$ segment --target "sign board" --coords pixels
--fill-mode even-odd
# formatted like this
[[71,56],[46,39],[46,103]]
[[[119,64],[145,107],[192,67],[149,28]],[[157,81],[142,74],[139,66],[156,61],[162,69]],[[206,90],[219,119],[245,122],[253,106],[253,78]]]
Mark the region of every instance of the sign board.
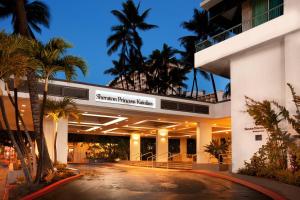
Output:
[[151,97],[140,96],[128,94],[121,93],[115,92],[111,92],[99,90],[96,90],[95,96],[95,100],[99,102],[117,104],[119,104],[132,106],[150,108],[156,108],[156,99]]

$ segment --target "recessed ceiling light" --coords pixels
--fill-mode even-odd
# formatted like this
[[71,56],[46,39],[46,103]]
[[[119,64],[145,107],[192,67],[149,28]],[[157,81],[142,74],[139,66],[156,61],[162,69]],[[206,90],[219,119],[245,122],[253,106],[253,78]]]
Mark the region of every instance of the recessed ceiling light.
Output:
[[26,105],[24,104],[20,105],[23,107],[26,107]]

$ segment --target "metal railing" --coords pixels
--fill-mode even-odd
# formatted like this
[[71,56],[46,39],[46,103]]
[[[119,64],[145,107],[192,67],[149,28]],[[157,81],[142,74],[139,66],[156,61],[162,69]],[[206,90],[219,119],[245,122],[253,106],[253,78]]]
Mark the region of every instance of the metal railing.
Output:
[[276,18],[284,14],[284,4],[282,4],[277,6],[266,11],[265,13],[252,17],[252,19],[243,21],[243,22],[235,26],[207,39],[196,44],[196,52],[200,51],[216,44],[228,39],[248,30],[266,22]]
[[138,159],[139,157],[141,162],[143,159],[143,157],[147,156],[145,155],[149,155],[153,156],[153,153],[152,152],[148,152],[148,153],[143,154],[137,157]]

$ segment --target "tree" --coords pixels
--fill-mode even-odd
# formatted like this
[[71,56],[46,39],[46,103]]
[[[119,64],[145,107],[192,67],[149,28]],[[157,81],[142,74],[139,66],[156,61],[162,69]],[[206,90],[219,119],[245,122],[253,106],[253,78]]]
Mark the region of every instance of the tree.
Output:
[[149,89],[150,87],[150,92],[160,94],[167,95],[169,91],[177,93],[176,88],[181,87],[187,87],[184,83],[186,79],[186,72],[187,74],[186,68],[183,67],[180,62],[175,56],[180,52],[164,43],[162,50],[154,50],[148,59],[146,64],[147,68],[147,84]]
[[[134,51],[138,52],[136,54],[135,60],[138,60],[139,65],[135,66],[135,71],[128,69],[124,69],[127,73],[123,72],[122,74],[126,74],[127,77],[131,77],[131,73],[138,73],[140,91],[141,89],[141,73],[143,72],[144,60],[141,50],[143,43],[138,31],[143,31],[150,30],[158,27],[155,25],[149,24],[145,21],[149,14],[151,9],[146,10],[140,14],[140,3],[136,6],[132,0],[128,0],[122,4],[122,10],[112,10],[111,13],[119,20],[120,24],[112,27],[113,35],[110,36],[107,41],[107,45],[109,46],[108,54],[110,55],[115,52],[121,47],[121,50],[119,62],[125,66],[127,61],[130,57],[130,52]],[[131,66],[126,65],[130,68]]]
[[[40,126],[40,132],[38,136],[43,136],[43,123],[45,107],[48,93],[49,79],[53,78],[58,72],[64,73],[67,81],[74,80],[77,76],[77,68],[86,76],[87,68],[86,63],[79,57],[69,55],[65,55],[67,49],[71,48],[72,46],[64,41],[63,39],[55,38],[44,44],[33,40],[31,48],[33,56],[39,63],[37,71],[38,76],[43,80],[44,89],[43,92],[43,98],[41,106],[40,119],[39,118]],[[36,181],[40,181],[42,178],[45,172],[43,164],[44,159],[42,158],[38,160],[40,161],[37,174]],[[37,137],[38,142],[39,152],[43,152],[47,150],[44,137]],[[45,154],[40,154],[42,156]]]
[[[47,5],[40,1],[16,0],[0,0],[0,18],[4,19],[10,16],[12,17],[12,21],[13,29],[15,34],[19,34],[25,37],[35,39],[34,35],[33,30],[41,34],[41,27],[39,26],[49,27],[49,23],[50,15],[49,10]],[[38,138],[44,138],[44,135],[39,135],[41,131],[40,122],[40,104],[38,94],[38,89],[37,78],[33,69],[27,70],[27,78],[30,100],[33,121],[34,131]],[[42,153],[40,148],[39,149],[39,153],[43,158],[44,166],[45,166],[43,170],[46,172],[51,166],[51,161],[46,147]],[[41,147],[41,141],[43,140],[38,139],[36,142],[38,143],[38,148]]]
[[54,133],[54,163],[57,163],[57,147],[58,121],[63,118],[66,118],[71,117],[77,120],[79,120],[80,116],[79,111],[75,103],[72,98],[67,97],[65,97],[61,100],[52,100],[48,99],[46,102],[45,109],[45,116],[50,117],[54,120],[55,124]]
[[231,83],[230,82],[226,84],[225,89],[223,96],[223,97],[228,98],[231,96]]
[[[28,41],[21,37],[17,36],[9,36],[2,32],[0,35],[0,79],[7,84],[12,75],[16,79],[25,75],[27,70],[33,63],[31,59],[24,54],[24,50]],[[30,183],[32,182],[31,171],[29,162],[31,161],[28,158],[27,163],[25,158],[28,154],[23,140],[20,136],[20,128],[17,129],[18,133],[15,135],[13,134],[8,120],[6,115],[6,111],[3,98],[3,92],[0,87],[0,108],[5,126],[5,128],[9,134],[10,138],[20,160],[23,171],[27,182]],[[16,111],[15,113],[16,117],[16,122],[18,125],[18,119],[22,119],[19,113],[17,105],[17,100],[13,101],[10,96],[10,99]],[[9,95],[9,89],[6,85],[7,91]],[[31,147],[33,148],[32,142],[30,142]],[[29,136],[27,140],[31,141]],[[15,100],[17,97],[15,92],[15,94]],[[23,125],[24,125],[23,119],[22,121]]]
[[[194,9],[194,12],[193,17],[191,20],[183,22],[181,26],[189,31],[194,33],[194,35],[184,36],[179,39],[182,45],[185,49],[186,50],[183,54],[183,61],[190,66],[193,70],[194,77],[193,82],[191,94],[191,96],[193,95],[194,87],[195,84],[196,88],[196,98],[198,95],[197,74],[197,70],[194,67],[194,54],[196,50],[195,46],[197,42],[203,41],[207,39],[212,33],[215,33],[218,28],[214,24],[210,24],[209,21],[209,15],[207,11],[199,11],[198,9]],[[215,97],[215,101],[218,102],[217,91],[216,89],[214,77],[212,73],[208,73],[202,70],[200,70],[200,75],[204,77],[207,80],[211,80],[212,82]]]
[[216,140],[212,140],[209,145],[204,146],[205,150],[204,151],[210,154],[215,157],[218,161],[220,163],[224,162],[223,161],[223,159],[222,155],[226,153],[227,153],[228,149],[228,144],[226,141],[225,143],[219,142]]

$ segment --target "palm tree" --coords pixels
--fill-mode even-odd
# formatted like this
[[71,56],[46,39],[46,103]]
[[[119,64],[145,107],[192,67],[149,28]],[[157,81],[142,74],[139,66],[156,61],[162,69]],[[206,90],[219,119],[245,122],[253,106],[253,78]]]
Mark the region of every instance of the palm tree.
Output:
[[64,97],[63,100],[55,101],[57,100],[47,100],[45,106],[45,112],[46,116],[51,116],[55,123],[54,134],[55,132],[54,139],[54,163],[57,163],[57,141],[58,121],[63,118],[67,118],[70,116],[74,118],[75,119],[79,120],[79,111],[75,103],[72,99],[68,97]]
[[225,91],[223,95],[223,97],[228,98],[231,96],[231,83],[230,82],[226,84],[228,85],[225,86]]
[[[191,20],[183,22],[182,25],[183,28],[194,33],[194,35],[187,36],[180,38],[181,44],[185,47],[186,51],[183,55],[183,60],[188,64],[192,64],[193,72],[194,76],[192,88],[191,95],[193,95],[194,85],[196,85],[196,90],[198,90],[197,79],[197,71],[194,67],[194,54],[196,51],[195,46],[196,42],[202,41],[207,39],[212,32],[216,29],[213,25],[209,23],[209,17],[208,12],[204,11],[199,11],[198,9],[194,9],[194,12],[193,17]],[[204,71],[200,70],[200,75],[202,75],[206,80],[210,80],[212,81],[215,97],[215,101],[218,102],[218,100],[216,88],[213,74],[211,72],[208,76],[208,73]],[[197,97],[197,92],[196,95]]]
[[[41,26],[47,27],[48,29],[49,25],[50,13],[47,5],[40,1],[16,0],[0,0],[0,19],[4,19],[10,16],[12,17],[12,22],[14,33],[30,38],[35,38],[33,31],[41,33]],[[32,69],[27,71],[27,78],[30,100],[33,122],[35,134],[37,135],[37,138],[43,138],[45,135],[39,135],[40,131],[40,104],[38,94],[38,89],[37,78],[35,75],[35,71]],[[44,160],[44,169],[45,173],[51,166],[51,161],[47,149],[41,152],[41,140],[36,140],[38,146],[39,152],[42,156]]]
[[[107,41],[107,45],[109,46],[108,54],[110,55],[115,52],[120,48],[121,48],[120,58],[120,62],[125,66],[126,59],[129,59],[130,51],[135,48],[137,52],[137,57],[134,59],[139,61],[141,63],[136,67],[138,67],[135,72],[139,73],[140,91],[141,89],[141,72],[144,70],[140,69],[144,66],[143,56],[141,50],[143,44],[142,39],[139,35],[138,31],[144,31],[152,29],[158,27],[155,25],[149,24],[145,22],[145,21],[149,14],[151,9],[148,9],[140,14],[140,3],[136,6],[132,0],[128,0],[122,4],[122,11],[116,10],[112,10],[111,13],[117,18],[121,25],[114,26],[112,27],[113,35],[110,36]],[[127,76],[131,77],[131,74],[127,74]],[[131,69],[126,71],[132,71]]]
[[[38,76],[44,81],[43,99],[42,102],[39,121],[40,123],[40,131],[39,135],[42,136],[44,135],[43,130],[43,123],[45,107],[47,98],[48,92],[49,79],[53,78],[58,72],[64,73],[67,81],[74,80],[77,76],[77,68],[86,76],[87,68],[86,63],[79,57],[69,55],[65,55],[66,50],[72,47],[71,45],[67,43],[62,39],[54,38],[45,44],[35,41],[32,42],[32,52],[33,56],[39,63],[37,71]],[[41,158],[39,163],[38,174],[35,181],[39,182],[43,176],[44,171],[43,168],[43,158]],[[41,144],[40,148],[41,152],[47,151],[44,136],[39,138]],[[41,154],[42,157],[45,154]]]
[[[186,80],[186,73],[181,66],[179,61],[175,56],[180,52],[164,43],[162,50],[154,50],[147,60],[147,84],[151,91],[151,93],[156,93],[166,95],[170,89],[173,94],[174,88],[183,87],[185,86],[183,82]],[[176,74],[180,72],[182,74]]]
[[[7,83],[11,76],[20,77],[25,75],[28,67],[32,65],[31,59],[24,54],[24,50],[27,42],[24,38],[17,36],[9,36],[4,33],[0,33],[0,79],[6,83],[6,88],[9,95],[9,89]],[[18,134],[16,135],[13,134],[9,123],[6,114],[6,110],[4,104],[3,96],[3,92],[0,87],[0,108],[5,126],[6,130],[8,131],[9,135],[17,153],[19,159],[20,159],[23,171],[27,182],[30,183],[32,182],[31,171],[30,167],[26,163],[25,157],[28,153],[24,144],[23,138],[20,137],[20,128],[18,128]],[[18,119],[22,119],[16,105],[18,101],[11,101],[16,111],[16,123],[18,123]],[[34,146],[30,138],[27,131],[27,138],[29,141],[32,148]],[[29,158],[27,162],[30,162]],[[12,100],[11,95],[10,98]]]
[[106,72],[103,73],[108,74],[109,74],[115,77],[113,81],[108,85],[114,87],[120,79],[121,81],[123,90],[124,88],[125,90],[124,81],[124,65],[123,65],[119,62],[115,60],[112,61],[112,62],[114,66],[104,71]]

